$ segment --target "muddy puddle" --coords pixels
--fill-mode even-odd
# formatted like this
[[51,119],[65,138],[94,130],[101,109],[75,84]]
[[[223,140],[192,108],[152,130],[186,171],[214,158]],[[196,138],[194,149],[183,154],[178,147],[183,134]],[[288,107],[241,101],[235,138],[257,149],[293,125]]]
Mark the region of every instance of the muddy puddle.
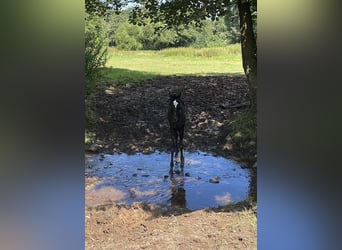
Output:
[[202,152],[197,152],[193,153],[185,152],[185,163],[183,172],[180,166],[176,163],[172,173],[169,173],[169,163],[170,155],[163,152],[156,152],[152,154],[136,154],[132,155],[122,154],[108,154],[86,155],[85,162],[85,170],[86,206],[93,206],[116,203],[117,204],[131,204],[134,202],[147,202],[168,207],[172,206],[183,207],[194,210],[210,207],[214,207],[244,200],[248,196],[250,177],[250,173],[249,169],[243,169],[234,161]]

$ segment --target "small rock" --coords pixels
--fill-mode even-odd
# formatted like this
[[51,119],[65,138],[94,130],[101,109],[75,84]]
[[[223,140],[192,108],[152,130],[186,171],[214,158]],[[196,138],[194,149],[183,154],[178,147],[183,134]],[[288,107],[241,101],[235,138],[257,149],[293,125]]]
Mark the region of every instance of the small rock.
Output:
[[238,133],[234,134],[234,138],[241,138],[242,136],[241,132],[236,132]]
[[190,173],[188,172],[184,174],[186,175],[185,176],[189,177],[190,175]]
[[229,142],[233,140],[232,139],[230,135],[227,135],[225,139],[225,140]]
[[149,177],[149,175],[147,174],[143,174],[142,177]]
[[213,178],[210,178],[209,182],[212,183],[219,183],[220,178],[221,177],[217,176]]
[[132,176],[135,177],[138,175],[135,173],[133,173]]
[[233,149],[233,145],[231,143],[227,143],[223,146],[223,150],[232,150]]
[[95,144],[91,144],[93,145],[89,146],[88,150],[94,152],[96,152],[98,150],[98,146]]

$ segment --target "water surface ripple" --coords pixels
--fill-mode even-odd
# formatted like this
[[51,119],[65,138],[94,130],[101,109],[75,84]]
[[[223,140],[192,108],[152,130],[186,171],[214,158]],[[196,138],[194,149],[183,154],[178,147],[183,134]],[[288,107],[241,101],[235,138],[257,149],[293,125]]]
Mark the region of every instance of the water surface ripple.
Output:
[[170,155],[162,152],[156,152],[152,154],[137,154],[131,155],[123,154],[108,154],[86,155],[85,169],[86,183],[86,205],[89,206],[112,203],[123,204],[131,204],[134,202],[147,202],[165,206],[171,206],[184,207],[195,210],[210,207],[214,207],[244,200],[248,196],[250,177],[250,170],[242,168],[234,161],[222,157],[218,157],[202,152],[194,152],[196,153],[185,152],[185,164],[183,173],[179,165],[175,165],[173,174],[169,174],[169,163]]

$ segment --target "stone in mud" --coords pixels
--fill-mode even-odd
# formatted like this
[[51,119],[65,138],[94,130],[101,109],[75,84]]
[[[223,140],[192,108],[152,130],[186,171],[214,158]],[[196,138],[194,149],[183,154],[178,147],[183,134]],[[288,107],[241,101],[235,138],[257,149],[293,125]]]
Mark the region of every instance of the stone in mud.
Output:
[[88,151],[90,151],[94,152],[94,153],[98,151],[99,149],[98,145],[94,144],[92,144],[88,147]]
[[219,183],[220,178],[221,177],[217,176],[213,178],[210,178],[209,181],[211,183]]

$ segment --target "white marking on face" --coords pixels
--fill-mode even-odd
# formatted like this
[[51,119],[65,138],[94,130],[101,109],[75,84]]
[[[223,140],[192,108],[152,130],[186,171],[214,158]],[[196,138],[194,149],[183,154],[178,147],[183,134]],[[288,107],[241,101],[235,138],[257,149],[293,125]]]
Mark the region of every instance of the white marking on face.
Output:
[[178,104],[178,103],[175,99],[173,102],[173,104],[175,107],[176,109]]

